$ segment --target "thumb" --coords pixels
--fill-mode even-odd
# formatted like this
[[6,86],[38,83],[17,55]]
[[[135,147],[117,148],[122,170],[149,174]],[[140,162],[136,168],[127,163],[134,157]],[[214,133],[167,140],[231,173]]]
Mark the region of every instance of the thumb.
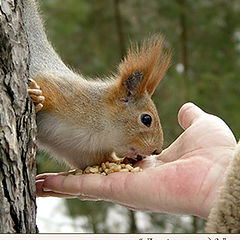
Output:
[[[192,141],[194,141],[194,136],[193,134],[194,132],[190,134],[186,134],[185,130],[172,144],[159,155],[158,154],[157,159],[163,162],[170,162],[174,161],[178,159],[182,156],[188,151],[189,151]],[[203,116],[207,114],[198,107],[192,103],[187,103],[183,105],[179,111],[178,116],[178,121],[181,126],[184,130],[188,129],[191,125]],[[196,131],[195,134],[197,134]]]
[[184,130],[188,128],[197,120],[206,113],[198,107],[192,103],[187,103],[183,105],[179,111],[178,116],[178,121],[180,125]]

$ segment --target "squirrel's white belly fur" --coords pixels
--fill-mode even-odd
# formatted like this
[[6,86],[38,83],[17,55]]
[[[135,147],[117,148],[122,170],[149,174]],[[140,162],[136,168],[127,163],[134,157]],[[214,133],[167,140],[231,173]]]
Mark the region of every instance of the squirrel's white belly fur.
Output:
[[76,168],[83,168],[89,165],[96,163],[96,156],[100,155],[99,156],[99,161],[103,161],[101,158],[105,155],[109,155],[113,150],[109,147],[113,145],[109,140],[109,136],[103,133],[96,133],[92,128],[86,128],[87,124],[83,127],[68,123],[55,115],[54,116],[48,113],[43,112],[39,112],[37,117],[38,131],[38,140],[40,148],[53,155],[58,159],[63,159],[71,165]]

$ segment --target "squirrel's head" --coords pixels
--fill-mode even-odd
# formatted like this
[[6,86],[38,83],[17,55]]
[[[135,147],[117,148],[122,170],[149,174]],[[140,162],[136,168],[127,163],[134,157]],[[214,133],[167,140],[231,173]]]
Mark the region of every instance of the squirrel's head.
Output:
[[144,42],[141,47],[133,46],[129,49],[127,55],[119,66],[119,72],[114,89],[108,96],[108,105],[111,109],[109,119],[111,118],[114,135],[113,140],[114,150],[117,154],[129,157],[134,159],[138,155],[144,156],[145,155],[158,154],[162,151],[163,139],[163,135],[159,117],[155,106],[151,98],[160,81],[163,77],[170,64],[171,52],[163,52],[163,38],[159,36],[150,39]]

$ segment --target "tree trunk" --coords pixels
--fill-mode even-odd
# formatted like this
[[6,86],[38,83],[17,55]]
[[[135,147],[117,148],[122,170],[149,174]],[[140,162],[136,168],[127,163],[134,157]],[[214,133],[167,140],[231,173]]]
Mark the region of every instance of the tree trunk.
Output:
[[26,35],[24,31],[22,19],[23,0],[13,1],[15,0],[0,0],[0,233],[37,233],[36,220],[35,183],[36,166],[35,165],[36,139],[36,129],[34,109],[31,101],[27,93],[27,80],[29,72],[29,53]]
[[128,210],[129,218],[129,228],[128,233],[134,234],[132,233],[138,233],[138,231],[136,221],[136,212],[132,210]]

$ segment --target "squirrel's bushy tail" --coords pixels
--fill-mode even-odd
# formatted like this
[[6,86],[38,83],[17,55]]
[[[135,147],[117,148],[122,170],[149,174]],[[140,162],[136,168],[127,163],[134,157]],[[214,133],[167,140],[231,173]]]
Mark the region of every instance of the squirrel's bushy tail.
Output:
[[23,11],[23,15],[24,27],[27,33],[28,42],[30,51],[30,76],[32,76],[43,70],[48,70],[53,72],[64,73],[71,73],[71,70],[64,64],[51,45],[48,40],[46,35],[42,21],[39,14],[38,7],[38,3],[34,0],[24,0],[23,2],[24,6]]

